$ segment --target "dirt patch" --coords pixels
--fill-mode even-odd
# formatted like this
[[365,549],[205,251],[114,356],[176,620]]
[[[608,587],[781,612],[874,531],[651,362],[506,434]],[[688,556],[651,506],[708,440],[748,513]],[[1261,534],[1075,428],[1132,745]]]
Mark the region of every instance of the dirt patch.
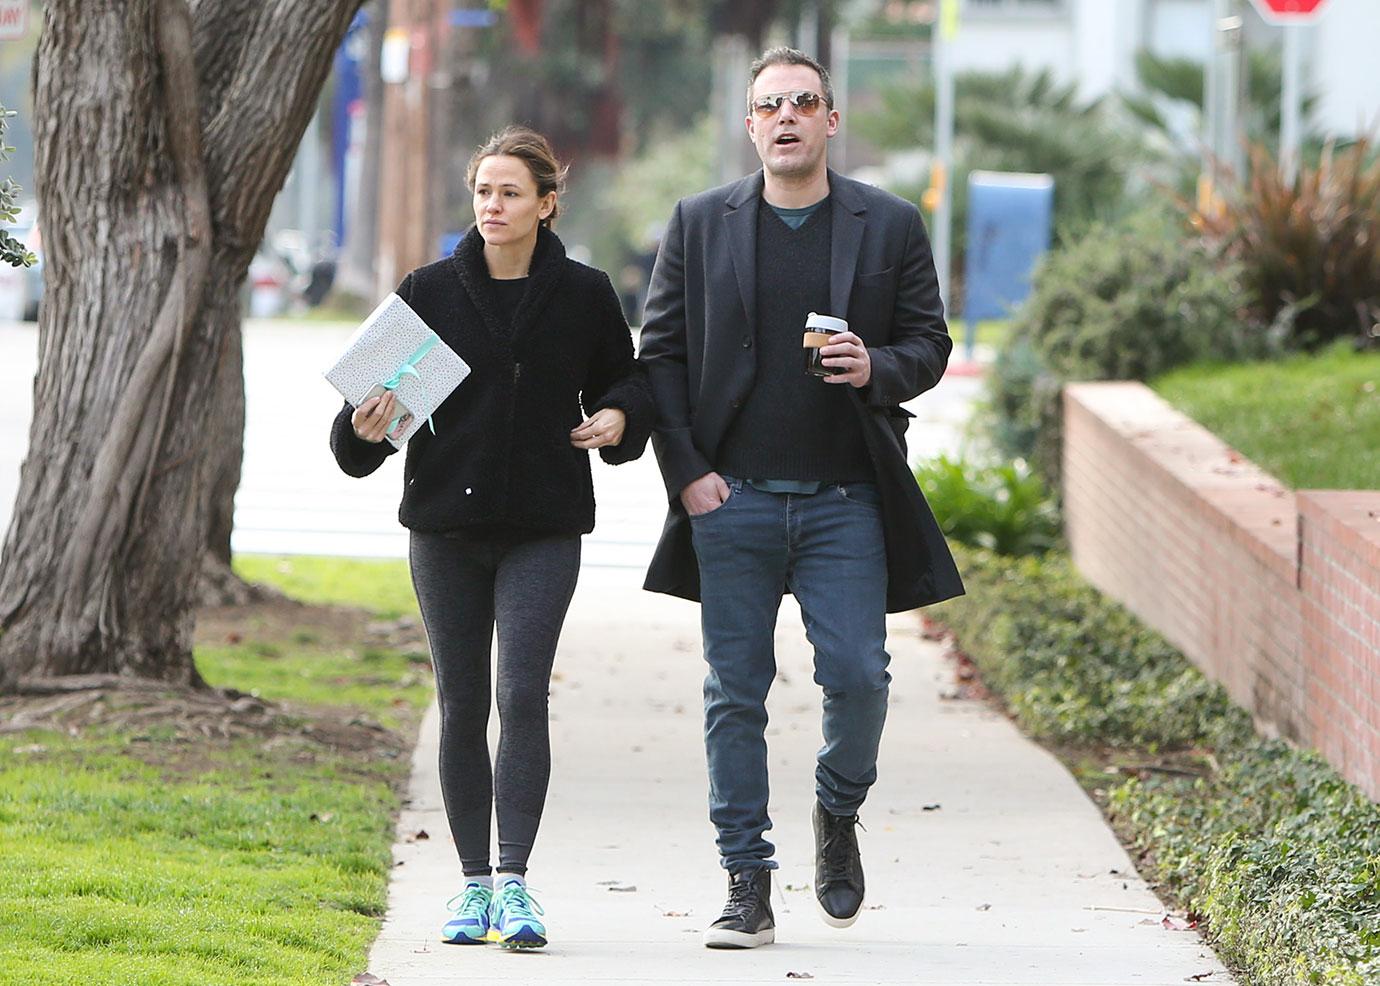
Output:
[[[389,729],[362,712],[348,708],[270,701],[232,689],[179,687],[148,681],[93,682],[52,694],[0,696],[0,735],[35,729],[80,736],[120,735],[126,754],[178,776],[193,775],[215,766],[223,750],[247,740],[266,751],[278,751],[294,762],[313,762],[321,756],[342,757],[369,773],[378,762],[405,759],[414,742],[420,715],[397,709],[404,722],[400,729]],[[199,613],[195,640],[199,646],[263,642],[286,649],[293,646],[332,647],[373,646],[426,651],[425,637],[415,620],[378,621],[365,611],[341,607],[305,605],[279,596],[236,606],[207,608]]]
[[230,645],[258,641],[269,641],[279,644],[311,644],[324,647],[369,646],[426,650],[426,638],[418,620],[411,617],[380,621],[364,610],[347,607],[308,605],[282,597],[253,601],[244,605],[202,608],[198,613],[195,637],[196,645]]

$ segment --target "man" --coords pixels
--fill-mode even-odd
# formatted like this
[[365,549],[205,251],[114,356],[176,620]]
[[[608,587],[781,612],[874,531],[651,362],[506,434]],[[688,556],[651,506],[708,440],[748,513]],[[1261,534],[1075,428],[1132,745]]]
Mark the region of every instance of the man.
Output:
[[[775,675],[773,631],[784,590],[796,595],[814,651],[815,679],[823,688],[823,745],[816,769],[816,899],[828,924],[852,925],[863,902],[864,882],[856,837],[857,812],[873,781],[889,686],[884,615],[959,595],[962,585],[943,538],[906,464],[903,435],[909,414],[898,406],[938,383],[951,350],[927,237],[915,207],[887,193],[840,176],[826,166],[826,145],[840,127],[828,74],[814,59],[795,49],[773,48],[751,65],[746,126],[764,168],[746,179],[678,202],[659,249],[646,301],[641,350],[659,412],[654,444],[669,496],[670,512],[644,587],[701,601],[705,659],[705,731],[712,819],[729,884],[729,903],[704,936],[708,947],[749,948],[775,941],[769,891],[774,847],[763,836],[769,828],[765,698]],[[847,319],[849,327],[821,351],[835,375],[823,378],[805,373],[802,344],[805,321],[811,312]]]

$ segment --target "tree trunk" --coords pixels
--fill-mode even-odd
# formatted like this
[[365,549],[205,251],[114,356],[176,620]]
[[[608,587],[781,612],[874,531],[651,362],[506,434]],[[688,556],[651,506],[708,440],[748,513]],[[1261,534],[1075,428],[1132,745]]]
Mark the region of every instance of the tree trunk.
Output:
[[45,218],[46,282],[30,443],[0,570],[0,687],[29,675],[112,674],[197,684],[189,645],[207,521],[207,448],[227,342],[225,313],[239,286],[329,69],[331,57],[361,0],[325,0],[300,4],[273,0],[48,0],[35,66],[36,183]]
[[215,366],[215,409],[207,425],[205,458],[206,522],[207,537],[199,579],[198,601],[200,605],[239,605],[256,597],[255,587],[239,578],[232,569],[231,539],[235,497],[240,483],[244,444],[245,400],[241,314],[238,281],[216,297],[207,299],[205,317],[221,341],[219,357]]

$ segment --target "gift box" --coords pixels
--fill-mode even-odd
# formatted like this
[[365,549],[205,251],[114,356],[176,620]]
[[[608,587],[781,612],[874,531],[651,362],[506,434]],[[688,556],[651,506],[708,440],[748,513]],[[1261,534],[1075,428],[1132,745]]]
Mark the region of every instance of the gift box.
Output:
[[431,415],[470,372],[468,365],[396,294],[389,294],[364,321],[346,344],[345,351],[324,376],[354,408],[370,397],[391,390],[396,394],[398,410],[385,438],[396,448],[400,448],[425,424],[430,424]]

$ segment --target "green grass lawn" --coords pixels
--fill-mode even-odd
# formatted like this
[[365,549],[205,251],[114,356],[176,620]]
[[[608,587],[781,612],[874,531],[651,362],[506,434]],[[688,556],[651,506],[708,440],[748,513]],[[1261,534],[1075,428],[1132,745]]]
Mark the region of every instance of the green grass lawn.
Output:
[[1171,372],[1151,384],[1159,394],[1289,486],[1298,489],[1380,489],[1380,352],[1358,353],[1341,344],[1316,355],[1302,355],[1275,362],[1237,365],[1199,365]]
[[[1006,318],[999,320],[985,320],[978,323],[975,341],[977,345],[1000,349],[1010,335],[1012,322]],[[967,322],[956,318],[950,323],[949,328],[956,352],[961,352],[966,343]]]
[[401,616],[418,614],[416,598],[411,585],[407,562],[402,560],[351,559],[347,564],[340,559],[308,556],[245,555],[235,557],[234,568],[243,579],[275,586],[292,598],[303,602],[353,606],[368,610],[380,618],[395,619]]
[[[216,720],[132,727],[115,717],[75,731],[55,727],[0,735],[0,966],[13,981],[30,986],[100,983],[104,986],[257,986],[261,984],[343,984],[361,970],[385,906],[394,818],[420,711],[430,698],[430,676],[422,646],[367,642],[369,618],[357,613],[278,605],[219,614],[199,627],[197,665],[209,682],[250,692],[280,704],[273,734],[224,739],[215,734]],[[405,569],[388,563],[256,558],[240,560],[240,570],[291,591],[306,585],[317,601],[377,600],[379,614],[411,613]]]

